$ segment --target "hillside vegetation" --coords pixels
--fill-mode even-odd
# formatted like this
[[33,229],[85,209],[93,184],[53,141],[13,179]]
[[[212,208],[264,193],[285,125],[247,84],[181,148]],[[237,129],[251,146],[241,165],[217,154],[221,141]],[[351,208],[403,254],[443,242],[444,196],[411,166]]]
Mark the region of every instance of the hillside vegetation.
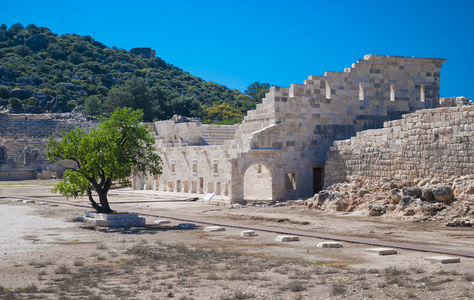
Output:
[[142,55],[136,55],[124,49],[110,48],[88,36],[81,36],[74,34],[57,35],[46,28],[31,24],[25,27],[18,23],[8,28],[4,23],[0,27],[0,105],[7,108],[13,113],[34,113],[82,111],[88,115],[98,115],[113,111],[117,107],[131,107],[137,109],[143,109],[145,121],[169,119],[174,114],[192,117],[198,117],[209,123],[231,124],[241,121],[247,110],[254,108],[268,90],[270,84],[253,83],[243,94],[236,89],[232,90],[213,82],[208,82],[158,58],[146,58]]

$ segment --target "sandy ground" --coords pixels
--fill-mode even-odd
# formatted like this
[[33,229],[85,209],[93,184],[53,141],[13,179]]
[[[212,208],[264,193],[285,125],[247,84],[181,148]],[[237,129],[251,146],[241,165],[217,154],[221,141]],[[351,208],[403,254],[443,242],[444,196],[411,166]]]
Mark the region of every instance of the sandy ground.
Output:
[[[64,200],[61,196],[50,193],[53,181],[25,181],[21,182],[0,182],[0,295],[0,299],[283,299],[408,299],[470,299],[474,297],[474,259],[461,257],[461,263],[449,264],[428,263],[423,259],[440,254],[399,250],[397,255],[379,256],[367,253],[366,249],[374,246],[345,243],[343,248],[335,249],[316,248],[321,239],[301,237],[299,242],[281,243],[275,241],[276,233],[261,232],[255,237],[240,237],[241,228],[228,228],[221,232],[207,232],[203,230],[207,225],[201,224],[194,230],[182,230],[177,225],[183,221],[170,220],[171,224],[159,226],[154,224],[155,218],[147,217],[147,226],[140,228],[102,228],[75,221],[77,217],[83,215],[83,208],[66,205],[45,205],[11,202],[19,196],[30,196]],[[226,206],[205,204],[201,202],[153,202],[173,195],[146,191],[117,190],[110,193],[110,201],[151,201],[144,203],[112,204],[112,208],[118,211],[148,211],[209,219],[341,235],[365,237],[454,249],[474,250],[474,228],[451,228],[435,222],[423,222],[419,223],[388,220],[378,217],[327,214],[307,209],[303,206],[230,208]],[[85,198],[80,198],[69,201],[87,203]],[[189,193],[177,196],[187,198]]]

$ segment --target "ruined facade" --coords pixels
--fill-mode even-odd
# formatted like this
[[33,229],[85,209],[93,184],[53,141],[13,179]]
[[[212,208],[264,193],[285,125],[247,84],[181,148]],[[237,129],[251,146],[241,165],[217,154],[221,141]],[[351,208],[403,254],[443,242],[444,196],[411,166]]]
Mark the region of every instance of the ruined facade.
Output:
[[357,179],[362,180],[368,179],[377,180],[384,177],[388,177],[400,182],[426,178],[433,178],[444,179],[473,174],[474,166],[474,105],[461,106],[467,103],[468,99],[463,97],[458,97],[458,107],[448,107],[433,109],[420,110],[410,114],[404,115],[402,119],[386,122],[383,128],[358,132],[355,137],[341,141],[336,141],[328,154],[326,165],[326,185]]
[[60,114],[8,114],[0,113],[0,180],[10,180],[47,179],[53,177],[61,176],[65,169],[59,163],[50,163],[46,155],[46,146],[47,138],[53,133],[57,135],[64,131],[66,132],[78,127],[88,131],[98,123],[90,120],[80,115],[74,115],[70,113]]
[[405,114],[421,109],[439,107],[439,91],[440,69],[444,59],[368,55],[342,72],[327,72],[322,76],[311,76],[302,84],[293,84],[289,87],[272,87],[256,110],[249,111],[241,124],[230,126],[204,125],[197,120],[174,119],[151,124],[155,130],[157,147],[161,152],[163,160],[163,175],[147,178],[134,178],[134,187],[167,191],[202,193],[212,192],[227,196],[234,202],[241,202],[245,200],[277,200],[311,196],[323,187],[324,168],[327,154],[334,141],[348,139],[360,131],[382,127],[384,122],[399,119]]

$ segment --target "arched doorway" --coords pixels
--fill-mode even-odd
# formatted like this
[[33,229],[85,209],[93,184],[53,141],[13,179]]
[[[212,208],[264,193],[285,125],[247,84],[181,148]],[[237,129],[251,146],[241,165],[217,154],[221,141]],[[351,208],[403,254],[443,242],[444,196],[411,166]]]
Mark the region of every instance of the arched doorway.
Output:
[[270,169],[270,167],[265,164],[257,162],[249,165],[245,171],[244,176],[243,184],[244,200],[249,201],[271,201],[273,198],[273,191],[272,187],[273,183],[273,175]]

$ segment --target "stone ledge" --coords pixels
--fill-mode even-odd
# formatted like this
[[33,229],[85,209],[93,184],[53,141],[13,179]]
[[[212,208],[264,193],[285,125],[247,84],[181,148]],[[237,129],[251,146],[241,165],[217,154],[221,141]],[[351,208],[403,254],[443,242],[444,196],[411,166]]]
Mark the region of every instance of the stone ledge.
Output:
[[145,226],[146,221],[144,217],[139,217],[137,213],[114,213],[110,214],[85,211],[85,217],[79,217],[78,220],[95,223],[95,225],[103,227],[136,227]]
[[321,242],[317,244],[318,249],[319,248],[339,248],[343,247],[343,244],[339,242]]
[[426,257],[424,260],[428,262],[439,263],[445,264],[448,263],[460,263],[460,258],[448,256],[435,256],[431,257]]
[[299,237],[297,236],[277,236],[275,239],[275,241],[280,242],[286,242],[299,241]]
[[397,250],[396,249],[388,248],[372,248],[370,249],[366,249],[366,252],[371,254],[382,255],[393,255],[397,254]]

